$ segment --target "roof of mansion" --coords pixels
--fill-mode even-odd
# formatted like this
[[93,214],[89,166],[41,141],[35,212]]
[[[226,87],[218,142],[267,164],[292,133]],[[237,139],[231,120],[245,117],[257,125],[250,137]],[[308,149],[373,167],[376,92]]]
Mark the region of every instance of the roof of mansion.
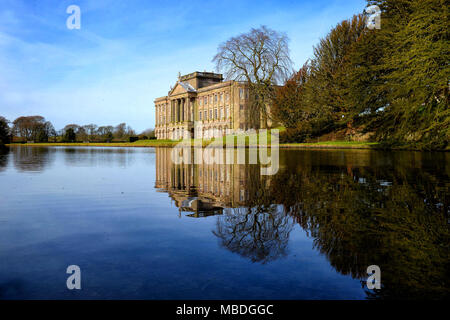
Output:
[[172,87],[167,96],[159,97],[154,100],[156,102],[165,100],[169,97],[189,93],[200,93],[215,89],[232,85],[236,81],[230,80],[224,82],[222,74],[218,74],[209,72],[194,72],[183,76],[179,76],[178,80],[174,86]]

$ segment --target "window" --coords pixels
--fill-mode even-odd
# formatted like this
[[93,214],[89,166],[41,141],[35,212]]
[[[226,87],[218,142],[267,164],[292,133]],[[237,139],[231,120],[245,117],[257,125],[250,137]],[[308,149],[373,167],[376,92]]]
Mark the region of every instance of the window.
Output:
[[211,121],[213,114],[213,112],[211,108],[210,110],[209,118]]
[[217,103],[218,99],[218,97],[216,93],[214,96],[214,103]]
[[202,99],[200,99],[199,102],[199,106],[202,106]]
[[209,96],[209,104],[212,104],[212,96]]
[[217,119],[218,119],[218,112],[217,107],[214,111],[214,118]]
[[240,110],[244,110],[244,105],[242,104],[240,104]]
[[223,93],[220,93],[220,102],[223,103],[224,101]]
[[240,88],[239,91],[239,95],[240,99],[244,99],[244,92],[243,88]]
[[228,106],[225,110],[225,118],[227,118],[229,114],[229,110]]
[[202,118],[202,113],[203,112],[199,111],[199,119],[201,122]]
[[220,110],[220,118],[224,118],[224,110],[222,107]]
[[225,97],[227,104],[229,101],[229,93],[226,93],[226,99]]
[[207,112],[205,109],[204,114],[204,120],[207,120]]
[[207,97],[204,97],[204,105],[207,105],[208,102]]

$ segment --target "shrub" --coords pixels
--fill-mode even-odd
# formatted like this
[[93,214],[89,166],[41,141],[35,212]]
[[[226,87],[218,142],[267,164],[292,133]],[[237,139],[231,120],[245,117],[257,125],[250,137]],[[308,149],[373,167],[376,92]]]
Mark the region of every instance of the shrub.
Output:
[[129,142],[131,142],[131,143],[139,140],[139,137],[135,136],[130,136],[129,138]]
[[297,142],[299,143],[303,142],[310,137],[311,128],[309,124],[310,123],[305,123],[300,126],[301,127],[293,128],[288,128],[280,133],[280,143],[293,143]]

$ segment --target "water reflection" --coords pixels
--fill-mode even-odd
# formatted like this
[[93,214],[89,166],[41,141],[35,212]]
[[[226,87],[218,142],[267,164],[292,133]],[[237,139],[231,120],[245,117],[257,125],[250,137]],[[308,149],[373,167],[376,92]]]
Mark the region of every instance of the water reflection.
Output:
[[[132,165],[135,160],[135,151],[131,148],[106,148],[97,147],[93,148],[77,147],[33,147],[15,146],[10,148],[14,166],[19,172],[42,172],[52,167],[55,161],[56,156],[62,154],[63,156],[65,165],[79,167],[92,167],[99,166],[106,167],[110,166],[126,168]],[[0,171],[3,163],[5,167],[8,160],[8,152],[7,150],[0,153]]]
[[54,148],[32,147],[24,147],[19,146],[15,147],[12,147],[11,150],[13,161],[14,166],[18,171],[23,172],[39,172],[50,166],[54,162],[56,150]]
[[131,166],[135,160],[134,154],[135,150],[131,148],[122,148],[100,147],[87,148],[74,147],[70,148],[63,148],[65,164],[69,166],[85,167],[106,166],[113,166],[125,168]]
[[293,223],[292,219],[279,210],[275,204],[269,207],[241,208],[224,209],[224,215],[217,218],[217,226],[213,233],[221,240],[221,245],[231,251],[251,260],[253,262],[266,263],[277,259],[286,255],[289,235],[293,227]]
[[[71,298],[73,293],[65,289],[65,268],[76,261],[88,275],[79,298],[256,299],[336,299],[449,298],[449,191],[449,153],[385,152],[363,150],[345,151],[280,150],[279,172],[272,176],[262,175],[259,164],[173,164],[170,159],[171,149],[81,148],[14,147],[6,154],[0,154],[0,298]],[[376,292],[365,289],[366,267],[373,264],[379,265],[382,273],[382,290]]]
[[367,298],[438,298],[449,297],[450,284],[446,273],[450,270],[449,249],[450,242],[449,223],[450,206],[449,199],[449,153],[392,152],[388,153],[363,150],[349,151],[280,151],[280,172],[273,176],[261,176],[258,165],[218,164],[173,164],[170,160],[170,149],[156,149],[156,187],[170,195],[180,210],[190,212],[190,217],[202,217],[218,213],[216,227],[213,232],[218,238],[222,246],[254,262],[265,263],[276,260],[286,254],[288,240],[295,221],[314,239],[314,248],[324,255],[336,271],[360,280],[364,288],[367,266],[374,264],[379,265],[382,271],[382,289],[374,291],[366,290]]
[[0,148],[0,172],[4,170],[5,170],[6,167],[8,163],[8,157],[9,149],[7,148]]

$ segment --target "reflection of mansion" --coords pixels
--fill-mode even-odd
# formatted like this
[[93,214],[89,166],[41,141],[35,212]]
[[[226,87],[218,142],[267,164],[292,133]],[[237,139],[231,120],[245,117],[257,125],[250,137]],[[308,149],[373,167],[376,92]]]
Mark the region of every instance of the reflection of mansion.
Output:
[[223,82],[223,78],[221,74],[202,72],[195,72],[181,77],[166,96],[155,99],[155,132],[157,139],[168,139],[197,138],[201,137],[208,138],[217,137],[234,132],[239,129],[246,130],[248,126],[245,111],[247,109],[248,91],[244,82],[228,81]]
[[[245,206],[251,198],[252,189],[249,183],[250,177],[260,177],[260,169],[258,165],[233,164],[174,164],[171,159],[172,148],[156,148],[156,178],[155,187],[161,191],[167,192],[181,211],[194,212],[188,216],[198,217],[219,214],[221,214],[224,209]],[[260,188],[265,186],[257,184],[252,187]],[[263,183],[262,180],[256,179]]]

